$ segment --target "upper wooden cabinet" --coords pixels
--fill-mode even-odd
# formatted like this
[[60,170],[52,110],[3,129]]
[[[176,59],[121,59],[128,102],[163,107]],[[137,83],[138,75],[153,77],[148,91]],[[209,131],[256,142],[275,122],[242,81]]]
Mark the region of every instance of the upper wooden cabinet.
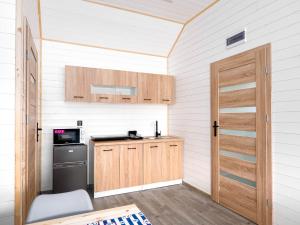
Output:
[[160,90],[159,99],[159,103],[164,104],[174,104],[175,102],[175,79],[173,76],[163,75],[161,76],[160,77]]
[[141,103],[159,103],[159,98],[158,98],[160,86],[160,75],[151,74],[139,73],[138,76],[138,102]]
[[65,70],[66,72],[65,97],[66,101],[80,101],[106,103],[120,103],[163,104],[171,104],[175,103],[175,80],[172,76],[152,74],[115,70],[90,68],[70,66],[66,66]]
[[116,99],[116,103],[137,103],[138,82],[138,73],[134,72],[124,71],[119,71],[121,72],[116,74]]
[[90,101],[90,96],[91,98],[90,91],[91,73],[91,69],[87,68],[80,67],[66,66],[65,69],[65,100],[68,101],[75,101],[86,102]]

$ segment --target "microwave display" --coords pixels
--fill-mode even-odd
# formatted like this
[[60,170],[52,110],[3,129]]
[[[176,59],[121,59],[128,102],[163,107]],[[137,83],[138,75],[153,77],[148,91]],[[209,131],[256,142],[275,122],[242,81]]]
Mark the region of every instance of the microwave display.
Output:
[[54,129],[53,132],[53,144],[57,145],[62,144],[80,144],[81,141],[80,136],[80,129],[78,128],[74,128],[76,129]]

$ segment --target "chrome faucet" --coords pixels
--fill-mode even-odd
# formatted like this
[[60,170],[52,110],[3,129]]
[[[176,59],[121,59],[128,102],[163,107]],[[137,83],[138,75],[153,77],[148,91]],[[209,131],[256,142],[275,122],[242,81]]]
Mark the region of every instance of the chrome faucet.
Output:
[[155,136],[156,138],[160,136],[161,136],[161,132],[162,131],[158,132],[158,121],[156,121],[155,126]]

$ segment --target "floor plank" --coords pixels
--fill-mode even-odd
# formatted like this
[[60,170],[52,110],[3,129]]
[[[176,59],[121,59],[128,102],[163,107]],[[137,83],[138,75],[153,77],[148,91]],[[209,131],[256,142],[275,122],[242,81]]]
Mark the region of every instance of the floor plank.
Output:
[[144,213],[153,225],[253,225],[255,224],[231,211],[213,202],[209,196],[186,185],[178,185],[174,186],[149,190],[124,194],[101,198],[93,199],[93,202],[95,210],[99,210],[131,204],[136,204]]

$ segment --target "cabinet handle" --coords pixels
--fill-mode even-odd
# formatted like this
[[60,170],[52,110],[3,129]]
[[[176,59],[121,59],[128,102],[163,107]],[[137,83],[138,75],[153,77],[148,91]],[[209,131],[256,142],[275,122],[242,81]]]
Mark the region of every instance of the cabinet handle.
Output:
[[144,98],[145,101],[151,101],[153,99],[149,98]]
[[132,98],[126,97],[121,98],[124,100],[130,100]]
[[150,146],[150,148],[157,148],[159,146]]
[[128,148],[128,150],[132,150],[137,148],[134,147],[132,148]]
[[168,145],[171,147],[177,147],[179,145]]
[[83,96],[73,96],[73,98],[78,99],[83,99],[85,97]]
[[172,100],[169,99],[163,99],[161,100],[168,102]]
[[108,99],[108,97],[99,97],[99,99]]
[[114,149],[105,149],[102,151],[112,151]]

